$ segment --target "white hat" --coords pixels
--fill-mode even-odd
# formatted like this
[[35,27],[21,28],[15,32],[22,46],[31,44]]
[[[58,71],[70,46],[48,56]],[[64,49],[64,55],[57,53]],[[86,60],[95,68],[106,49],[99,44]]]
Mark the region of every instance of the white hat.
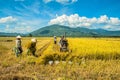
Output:
[[21,38],[21,36],[19,35],[15,38]]
[[32,38],[31,41],[33,42],[37,42],[37,39],[36,38]]

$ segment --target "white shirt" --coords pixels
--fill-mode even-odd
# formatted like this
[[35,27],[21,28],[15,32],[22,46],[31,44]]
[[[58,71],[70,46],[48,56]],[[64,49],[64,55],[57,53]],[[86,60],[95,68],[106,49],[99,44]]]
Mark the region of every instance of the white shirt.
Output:
[[21,40],[16,40],[16,47],[21,47]]

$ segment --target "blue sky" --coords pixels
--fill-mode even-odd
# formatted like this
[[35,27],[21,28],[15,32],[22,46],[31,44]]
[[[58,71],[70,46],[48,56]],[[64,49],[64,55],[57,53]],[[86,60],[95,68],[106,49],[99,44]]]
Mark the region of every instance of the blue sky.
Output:
[[109,30],[120,30],[120,0],[0,0],[0,32],[16,32],[27,33],[35,30],[48,25],[57,24],[69,26],[75,28],[73,27],[78,27],[95,28],[101,28]]

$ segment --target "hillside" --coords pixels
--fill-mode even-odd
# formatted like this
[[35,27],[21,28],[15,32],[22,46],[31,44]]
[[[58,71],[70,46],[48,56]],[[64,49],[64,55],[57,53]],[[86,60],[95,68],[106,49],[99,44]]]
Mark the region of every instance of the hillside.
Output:
[[102,29],[90,29],[81,27],[73,28],[67,26],[57,25],[49,25],[51,26],[47,26],[39,29],[32,32],[30,33],[34,36],[53,36],[54,35],[59,36],[63,35],[66,31],[67,36],[76,37],[89,37],[102,36],[102,37],[107,36],[112,36],[116,37],[120,36],[120,31],[109,31]]

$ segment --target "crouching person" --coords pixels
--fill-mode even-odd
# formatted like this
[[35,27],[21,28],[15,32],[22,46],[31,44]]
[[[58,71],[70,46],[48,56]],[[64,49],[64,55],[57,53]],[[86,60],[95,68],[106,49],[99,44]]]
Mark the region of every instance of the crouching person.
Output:
[[15,52],[17,57],[22,54],[22,51],[23,53],[21,42],[22,44],[21,37],[19,34],[16,38],[16,43]]
[[34,38],[30,40],[32,41],[28,44],[27,51],[27,55],[31,55],[32,53],[33,56],[37,56],[35,54],[36,50],[36,46],[37,40],[38,39]]

